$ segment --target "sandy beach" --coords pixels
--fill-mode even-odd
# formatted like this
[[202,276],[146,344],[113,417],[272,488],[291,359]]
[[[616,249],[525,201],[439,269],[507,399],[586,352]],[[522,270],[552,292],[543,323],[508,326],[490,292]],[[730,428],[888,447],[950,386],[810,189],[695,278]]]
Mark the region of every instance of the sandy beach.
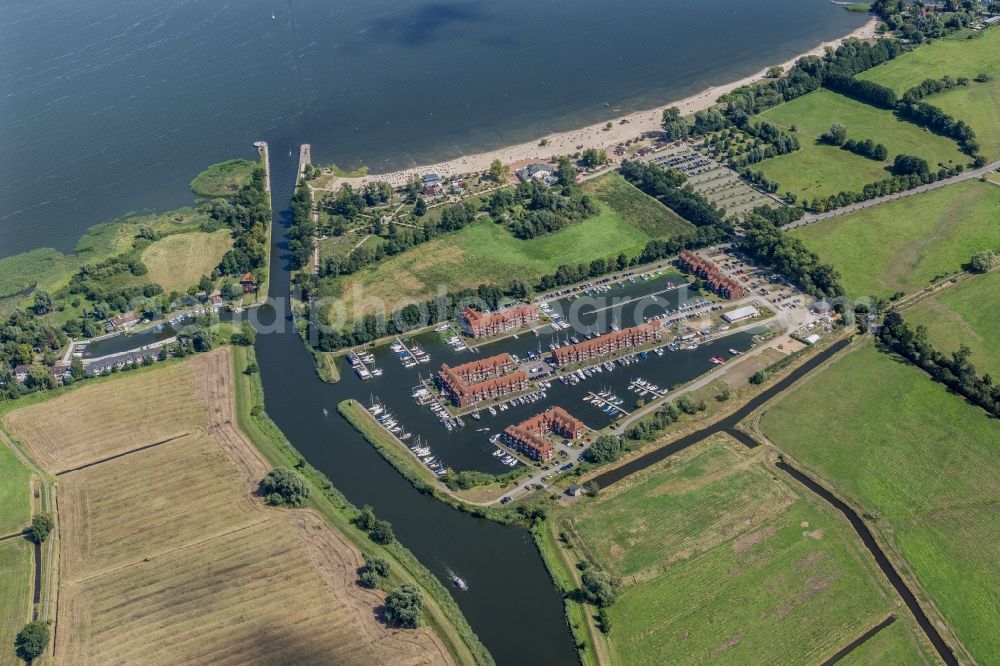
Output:
[[[373,181],[387,181],[394,187],[405,185],[413,176],[434,172],[442,176],[488,170],[491,163],[497,159],[507,165],[526,160],[544,160],[554,155],[571,154],[582,148],[606,149],[640,136],[645,132],[659,130],[663,111],[670,106],[677,106],[684,116],[713,106],[720,96],[742,86],[756,82],[763,78],[769,66],[752,75],[727,84],[708,88],[695,95],[650,109],[611,119],[611,129],[605,130],[606,121],[578,129],[544,136],[548,142],[542,147],[537,140],[441,162],[383,174],[372,174],[362,177],[335,177],[325,189],[337,189],[343,182],[358,186]],[[825,42],[782,63],[777,63],[786,71],[800,58],[807,55],[822,55],[827,47],[836,47],[848,38],[870,39],[876,36],[877,18],[872,17],[868,22],[849,34],[835,40]]]

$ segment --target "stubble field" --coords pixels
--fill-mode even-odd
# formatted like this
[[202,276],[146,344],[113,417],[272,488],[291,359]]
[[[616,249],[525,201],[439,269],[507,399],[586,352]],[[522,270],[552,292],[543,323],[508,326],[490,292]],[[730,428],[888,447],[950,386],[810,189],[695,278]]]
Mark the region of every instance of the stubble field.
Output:
[[[62,538],[59,602],[54,645],[56,662],[68,664],[273,664],[451,663],[451,657],[430,629],[400,630],[387,627],[376,618],[383,594],[356,585],[356,570],[362,563],[360,552],[309,510],[273,510],[251,495],[269,467],[234,425],[230,351],[220,349],[172,366],[84,387],[54,400],[13,413],[7,422],[24,445],[53,471],[88,465],[59,475],[59,527]],[[64,436],[73,431],[81,434],[66,447]],[[90,464],[123,451],[133,452],[111,460]],[[134,452],[136,447],[163,440],[160,445]]]

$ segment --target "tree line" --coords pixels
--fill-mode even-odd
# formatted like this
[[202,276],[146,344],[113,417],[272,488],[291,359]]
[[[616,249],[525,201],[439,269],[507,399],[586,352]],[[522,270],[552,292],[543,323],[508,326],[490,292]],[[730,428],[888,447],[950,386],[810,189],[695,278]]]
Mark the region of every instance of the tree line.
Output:
[[964,344],[949,355],[941,353],[928,340],[926,327],[918,326],[913,330],[898,312],[888,312],[878,332],[878,340],[883,350],[894,352],[925,371],[936,381],[943,384],[993,415],[1000,416],[1000,385],[995,385],[990,375],[978,375],[971,359],[971,350]]
[[816,297],[835,297],[843,295],[844,291],[840,283],[840,276],[832,266],[821,262],[818,255],[807,249],[801,240],[783,232],[770,220],[751,214],[743,221],[744,235],[736,244],[737,248],[759,264],[771,267],[799,286],[804,291]]
[[271,220],[271,213],[266,185],[266,175],[262,167],[256,167],[249,182],[241,187],[232,201],[217,199],[210,204],[209,213],[213,219],[230,228],[234,236],[234,247],[225,254],[213,274],[213,279],[226,275],[237,277],[251,271],[258,283],[263,282],[267,256],[267,233]]

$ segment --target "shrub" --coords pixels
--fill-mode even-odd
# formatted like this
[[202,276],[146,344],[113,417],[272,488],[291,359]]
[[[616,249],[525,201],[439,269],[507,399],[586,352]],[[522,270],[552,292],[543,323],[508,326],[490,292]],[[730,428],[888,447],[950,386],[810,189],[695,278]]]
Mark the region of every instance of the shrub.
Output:
[[377,520],[369,531],[369,537],[376,543],[383,545],[387,545],[391,543],[396,539],[390,523],[384,520]]
[[365,554],[364,557],[365,563],[359,571],[359,576],[358,583],[362,586],[368,588],[375,588],[389,575],[389,563],[383,558],[377,556]]
[[616,598],[615,588],[610,576],[605,572],[589,568],[581,576],[582,586],[579,593],[582,600],[600,608],[604,608],[613,604]]
[[44,512],[33,516],[31,522],[31,526],[29,530],[29,535],[32,541],[39,544],[43,543],[48,537],[55,525],[53,516],[50,513]]
[[18,656],[27,661],[31,661],[43,654],[50,640],[50,636],[49,623],[44,621],[34,621],[29,623],[17,634],[15,642],[16,649]]
[[391,624],[409,628],[419,627],[423,603],[422,595],[418,589],[412,585],[405,583],[388,595],[385,602],[385,618]]
[[997,257],[992,251],[984,250],[972,256],[969,267],[972,272],[979,273],[984,273],[990,271],[997,264]]
[[260,483],[260,492],[266,499],[267,503],[273,506],[287,506],[291,507],[303,505],[309,495],[309,489],[304,480],[299,474],[290,469],[279,467],[270,471]]
[[582,457],[585,461],[597,464],[613,462],[619,459],[625,450],[622,440],[618,437],[607,435],[601,435],[597,439],[584,453]]

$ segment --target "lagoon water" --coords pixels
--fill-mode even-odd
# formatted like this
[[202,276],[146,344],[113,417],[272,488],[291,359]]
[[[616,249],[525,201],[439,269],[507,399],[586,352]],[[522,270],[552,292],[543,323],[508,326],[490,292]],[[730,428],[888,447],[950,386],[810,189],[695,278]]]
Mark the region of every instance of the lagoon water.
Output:
[[0,0],[0,257],[47,245],[68,252],[87,227],[130,211],[162,210],[191,202],[186,185],[205,165],[235,156],[253,156],[247,146],[259,137],[281,145],[312,142],[314,160],[350,166],[366,164],[376,170],[429,162],[525,140],[668,101],[747,74],[854,29],[866,19],[824,0],[504,0],[488,3],[465,0],[247,0],[233,1],[157,0]]

